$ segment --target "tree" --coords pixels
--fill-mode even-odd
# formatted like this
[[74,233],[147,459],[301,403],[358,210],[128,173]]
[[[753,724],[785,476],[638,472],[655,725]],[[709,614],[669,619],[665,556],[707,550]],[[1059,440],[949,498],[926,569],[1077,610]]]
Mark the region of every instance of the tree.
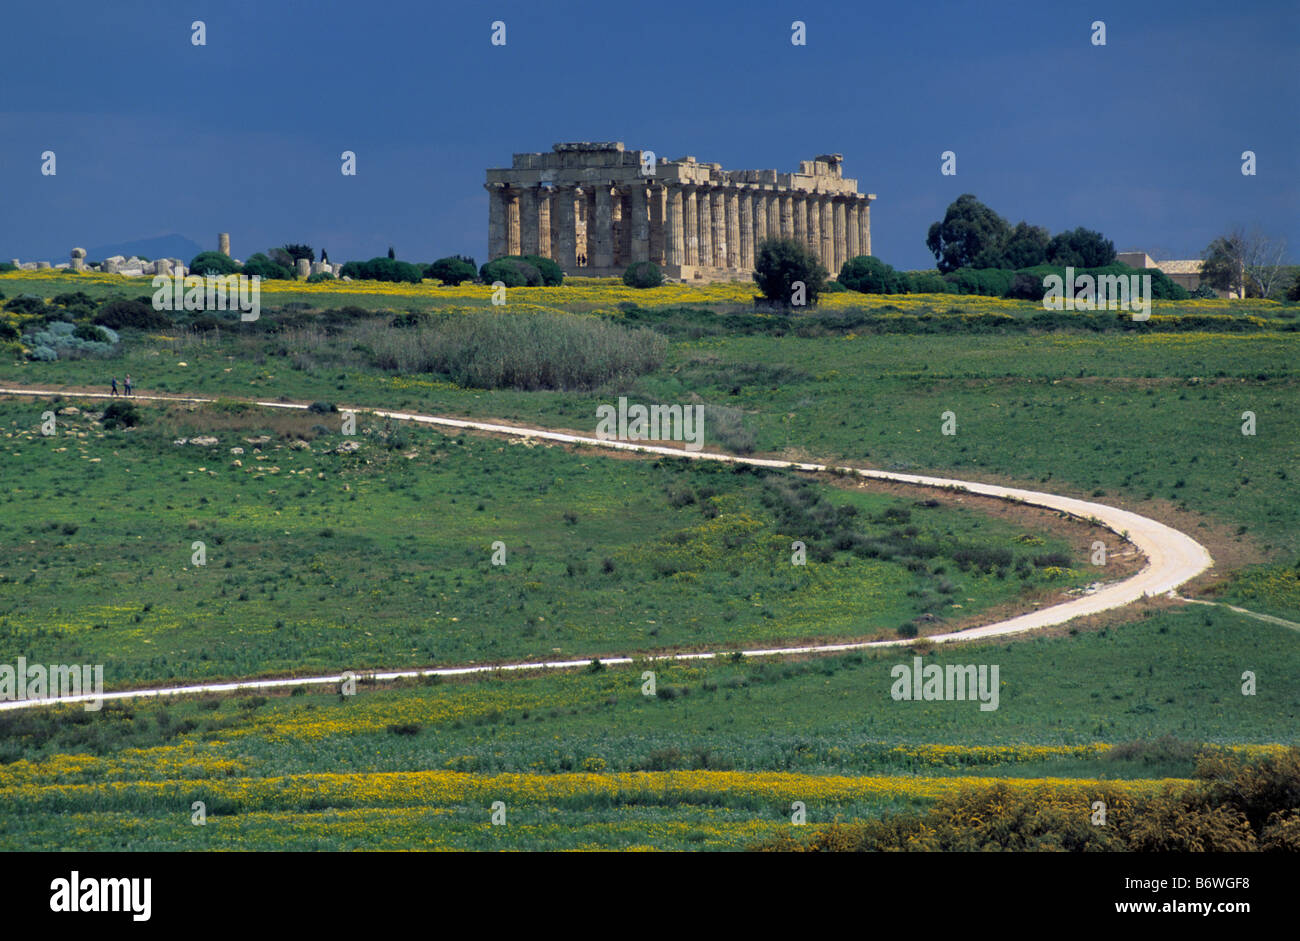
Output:
[[964,194],[947,207],[944,219],[931,225],[926,240],[927,247],[935,255],[940,273],[947,273],[962,267],[1001,267],[1003,249],[1010,232],[1008,223],[989,207],[983,204],[972,194]]
[[303,244],[291,243],[283,246],[281,250],[293,260],[287,267],[294,268],[298,259],[305,259],[311,262],[315,262],[315,254],[313,250],[310,246]]
[[235,261],[221,252],[211,251],[207,251],[197,254],[190,262],[189,269],[192,274],[203,276],[210,274],[222,276],[240,273],[240,266]]
[[1202,280],[1221,290],[1234,291],[1241,297],[1252,296],[1269,297],[1281,287],[1289,269],[1282,263],[1286,250],[1286,239],[1272,239],[1256,227],[1248,233],[1239,226],[1212,242],[1203,255]]
[[471,281],[477,276],[477,270],[472,263],[456,256],[452,256],[439,259],[429,265],[426,271],[427,277],[439,280],[446,285],[455,286],[465,281]]
[[874,256],[858,256],[845,262],[839,273],[838,282],[846,288],[863,293],[884,294],[907,294],[910,286],[908,277]]
[[1287,293],[1287,299],[1291,301],[1300,301],[1300,274],[1298,274],[1293,284]]
[[394,247],[390,245],[388,249],[387,257],[391,260],[396,260],[395,251]]
[[663,275],[661,269],[650,261],[639,261],[633,263],[626,268],[622,276],[623,283],[628,286],[640,289],[658,287],[663,284]]
[[1047,247],[1047,260],[1049,264],[1060,266],[1072,266],[1078,268],[1099,268],[1112,264],[1117,257],[1113,241],[1104,238],[1101,233],[1081,227],[1060,233],[1052,238]]
[[816,256],[810,252],[804,243],[791,239],[765,239],[757,248],[753,277],[766,299],[790,305],[794,295],[794,284],[801,281],[804,286],[804,299],[807,306],[814,306],[829,275]]
[[1009,235],[1003,251],[1003,267],[1011,269],[1022,269],[1036,266],[1046,262],[1050,235],[1046,228],[1031,225],[1021,220]]
[[264,280],[276,279],[289,280],[293,278],[293,274],[288,267],[271,260],[265,253],[256,253],[244,262],[243,273],[249,277],[259,277]]

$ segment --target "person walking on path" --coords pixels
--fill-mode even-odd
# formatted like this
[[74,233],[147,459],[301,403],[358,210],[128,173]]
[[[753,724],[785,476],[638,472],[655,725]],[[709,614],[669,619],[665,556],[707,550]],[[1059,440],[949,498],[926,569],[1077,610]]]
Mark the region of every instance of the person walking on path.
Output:
[[124,382],[124,387],[125,395],[130,396],[132,395],[132,380],[130,374],[126,374]]
[[114,397],[118,395],[118,384],[116,376],[113,376],[111,380],[111,393]]

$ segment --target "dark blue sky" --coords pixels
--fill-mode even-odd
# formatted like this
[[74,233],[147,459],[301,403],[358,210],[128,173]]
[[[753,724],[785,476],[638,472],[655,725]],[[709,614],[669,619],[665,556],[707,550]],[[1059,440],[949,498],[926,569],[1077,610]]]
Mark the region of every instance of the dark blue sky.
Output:
[[[671,159],[687,154],[731,168],[797,169],[798,161],[831,151],[845,154],[845,173],[879,198],[872,209],[874,253],[901,268],[932,267],[924,234],[955,196],[971,191],[1012,222],[1100,229],[1122,249],[1143,249],[1158,257],[1197,257],[1210,240],[1236,222],[1288,239],[1292,261],[1300,257],[1299,2],[1282,2],[816,2],[812,0],[541,2],[104,2],[7,0],[0,28],[0,258],[66,260],[69,249],[178,233],[214,249],[217,231],[229,231],[237,258],[292,240],[327,247],[333,261],[382,255],[391,242],[408,261],[464,252],[484,261],[487,212],[483,170],[563,140],[620,140]],[[339,174],[341,151],[357,152],[358,176]],[[957,152],[958,176],[940,176],[940,153]],[[489,23],[507,22],[507,46],[491,47]],[[58,176],[40,175],[40,153],[56,151]],[[1258,176],[1240,174],[1242,150],[1257,152]],[[808,46],[792,47],[790,23],[806,21]],[[207,47],[191,46],[190,22],[207,24]],[[1090,45],[1090,23],[1106,22],[1108,45]]]

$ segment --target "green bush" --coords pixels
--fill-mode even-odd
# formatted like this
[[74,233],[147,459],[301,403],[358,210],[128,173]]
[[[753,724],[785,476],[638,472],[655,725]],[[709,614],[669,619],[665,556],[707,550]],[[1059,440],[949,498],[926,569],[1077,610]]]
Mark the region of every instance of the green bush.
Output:
[[294,276],[289,268],[274,261],[263,253],[256,253],[243,264],[243,274],[249,277],[259,277],[264,280],[292,280]]
[[827,281],[823,286],[822,293],[850,293],[850,289],[845,286],[838,281]]
[[335,276],[329,272],[322,271],[310,275],[307,279],[307,283],[318,283],[335,280]]
[[110,335],[101,327],[92,324],[80,324],[75,327],[72,335],[76,338],[92,342],[112,342]]
[[667,349],[667,340],[654,332],[626,327],[603,319],[562,314],[520,314],[486,312],[467,315],[431,317],[429,323],[373,335],[369,340],[377,367],[399,373],[438,373],[461,385],[475,388],[537,390],[586,390],[612,383],[625,383],[662,365]]
[[829,275],[818,259],[803,243],[792,239],[769,238],[759,244],[756,251],[753,278],[767,300],[790,306],[795,282],[804,283],[806,306],[814,307]]
[[1201,283],[1194,291],[1190,292],[1190,296],[1194,298],[1207,299],[1213,299],[1219,297],[1214,288],[1207,283]]
[[961,268],[944,276],[958,294],[984,295],[998,297],[1004,296],[1011,288],[1015,273],[1008,270],[992,268]]
[[1286,297],[1288,301],[1300,301],[1300,275],[1297,275],[1295,281],[1287,292]]
[[936,294],[951,293],[952,289],[947,281],[936,272],[913,272],[907,274],[910,284],[910,293],[921,294]]
[[188,267],[191,274],[202,276],[209,274],[227,275],[240,273],[240,266],[231,258],[220,252],[212,251],[206,251],[198,254],[191,260]]
[[505,256],[484,264],[480,270],[480,278],[486,284],[502,283],[507,287],[542,286],[543,278],[539,269],[521,258]]
[[906,294],[910,286],[908,278],[888,264],[873,256],[857,256],[844,263],[839,274],[839,282],[849,289],[863,293],[882,294]]
[[360,280],[370,280],[390,282],[402,282],[418,284],[422,280],[424,272],[419,266],[385,257],[377,257],[365,262],[350,261],[344,264],[341,270],[341,275]]
[[172,326],[172,320],[164,312],[155,310],[151,304],[138,300],[125,300],[119,299],[108,302],[104,305],[94,319],[93,323],[117,330],[127,327],[142,329],[163,328]]
[[8,262],[0,262],[0,273],[4,273],[12,271],[18,270],[15,266]]
[[107,406],[102,416],[101,420],[104,428],[110,430],[120,427],[135,427],[140,424],[140,416],[134,404],[129,402],[119,401],[114,401]]
[[17,340],[19,337],[19,331],[13,324],[6,320],[0,320],[0,341],[11,340]]
[[425,276],[431,279],[436,279],[447,285],[456,286],[465,281],[473,281],[478,273],[476,268],[471,260],[456,255],[439,259],[429,265],[425,271]]
[[24,294],[9,300],[5,306],[11,312],[23,314],[33,314],[43,312],[46,307],[44,299],[30,294]]
[[622,277],[623,283],[630,287],[641,289],[658,287],[663,284],[663,275],[661,269],[656,265],[648,261],[639,261],[633,263],[626,268]]
[[544,286],[562,286],[564,278],[563,270],[558,263],[551,259],[535,255],[518,256],[524,261],[536,268],[540,272]]

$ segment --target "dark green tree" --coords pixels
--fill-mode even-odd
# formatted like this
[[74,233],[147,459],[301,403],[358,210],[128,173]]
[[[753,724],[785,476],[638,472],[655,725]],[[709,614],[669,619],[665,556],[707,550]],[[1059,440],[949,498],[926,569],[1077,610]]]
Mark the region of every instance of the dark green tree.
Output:
[[1050,264],[1060,266],[1072,266],[1078,268],[1098,268],[1112,264],[1117,257],[1113,241],[1104,238],[1101,233],[1081,227],[1071,230],[1062,232],[1052,238],[1047,247],[1047,259]]
[[1001,267],[1003,250],[1010,232],[1008,223],[989,207],[983,204],[972,194],[963,194],[947,208],[944,219],[931,225],[926,240],[927,247],[934,254],[940,273],[947,273],[963,267]]
[[801,242],[791,239],[766,239],[757,248],[753,278],[767,300],[790,305],[794,296],[796,281],[804,284],[804,299],[807,306],[815,306],[829,275],[817,257]]

